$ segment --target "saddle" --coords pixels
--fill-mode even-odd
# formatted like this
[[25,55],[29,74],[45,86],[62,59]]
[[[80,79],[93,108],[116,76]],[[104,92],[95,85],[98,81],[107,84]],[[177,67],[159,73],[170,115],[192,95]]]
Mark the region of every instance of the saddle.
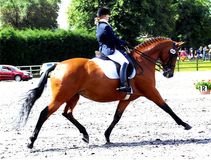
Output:
[[[116,62],[110,59],[102,54],[98,51],[95,52],[96,56],[97,57],[92,58],[91,61],[95,62],[102,70],[106,76],[110,79],[119,79],[120,77],[119,70],[120,72],[120,64],[119,64]],[[132,60],[128,59],[129,55],[127,58],[130,63],[129,62],[128,74],[127,72],[128,78],[129,79],[135,78],[134,77],[136,73],[136,71],[132,63]]]

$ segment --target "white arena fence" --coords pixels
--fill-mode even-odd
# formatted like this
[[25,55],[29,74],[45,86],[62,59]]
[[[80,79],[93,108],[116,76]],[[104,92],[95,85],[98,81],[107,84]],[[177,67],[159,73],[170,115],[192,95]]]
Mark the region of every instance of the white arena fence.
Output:
[[15,66],[21,70],[27,71],[32,73],[33,75],[33,77],[39,77],[40,75],[40,73],[41,65],[32,65],[28,66]]

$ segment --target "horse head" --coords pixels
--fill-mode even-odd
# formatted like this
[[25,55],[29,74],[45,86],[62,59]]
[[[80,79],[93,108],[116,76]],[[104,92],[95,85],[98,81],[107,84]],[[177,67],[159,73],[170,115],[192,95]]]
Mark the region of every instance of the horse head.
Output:
[[168,78],[169,78],[173,77],[174,73],[175,66],[178,54],[178,51],[180,47],[184,42],[177,42],[170,40],[172,39],[160,37],[155,37],[157,38],[153,38],[135,47],[133,51],[131,53],[132,56],[136,61],[141,66],[142,61],[146,60],[146,61],[150,62],[151,66],[153,66],[157,65],[161,68],[163,69],[163,75]]
[[184,42],[176,42],[171,40],[169,43],[170,43],[169,47],[167,46],[161,50],[160,58],[158,59],[160,59],[163,70],[163,76],[167,77],[165,78],[169,78],[173,77],[174,73],[174,69],[175,69],[176,62],[178,55],[178,51],[180,47]]

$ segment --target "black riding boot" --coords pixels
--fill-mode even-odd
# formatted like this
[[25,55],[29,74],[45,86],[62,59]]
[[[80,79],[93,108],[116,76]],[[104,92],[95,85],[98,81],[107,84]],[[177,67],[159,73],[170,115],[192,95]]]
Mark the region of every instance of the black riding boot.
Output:
[[124,62],[120,69],[120,87],[116,89],[119,91],[124,92],[131,93],[131,88],[128,81],[127,74],[127,69],[129,64],[125,63]]

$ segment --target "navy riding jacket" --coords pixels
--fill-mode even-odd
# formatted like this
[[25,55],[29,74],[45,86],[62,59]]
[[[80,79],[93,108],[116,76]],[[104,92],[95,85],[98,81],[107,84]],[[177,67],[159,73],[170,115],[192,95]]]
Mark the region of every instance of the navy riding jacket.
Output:
[[126,44],[126,42],[118,38],[115,34],[111,26],[107,23],[103,21],[100,21],[97,27],[96,34],[97,40],[99,44],[99,51],[103,53],[103,54],[107,56],[113,54],[115,51],[115,49],[120,50],[121,46],[125,46]]

